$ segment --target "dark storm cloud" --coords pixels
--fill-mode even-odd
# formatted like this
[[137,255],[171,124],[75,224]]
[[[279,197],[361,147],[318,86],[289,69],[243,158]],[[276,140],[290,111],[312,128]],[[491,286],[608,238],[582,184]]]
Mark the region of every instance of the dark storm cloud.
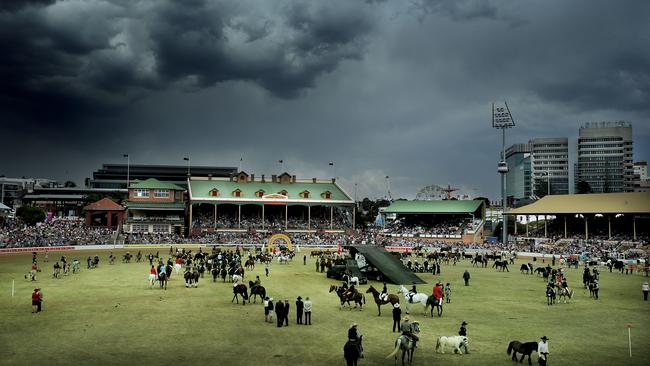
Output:
[[0,174],[60,176],[69,169],[78,182],[103,162],[116,162],[127,151],[139,163],[183,164],[182,156],[192,155],[192,164],[237,165],[243,155],[243,167],[258,174],[275,172],[278,159],[284,159],[286,168],[300,176],[338,176],[349,185],[359,181],[360,195],[384,196],[389,175],[394,196],[412,196],[420,188],[433,183],[478,188],[490,196],[499,191],[495,165],[501,138],[490,126],[490,102],[507,98],[517,120],[517,127],[508,132],[508,143],[548,136],[576,137],[580,122],[627,119],[634,123],[635,159],[648,159],[650,104],[650,2],[626,2],[614,7],[607,1],[521,1],[435,0],[245,1],[69,0],[12,2],[0,9],[0,27],[11,32],[0,32],[0,106],[6,142],[2,154],[31,150],[15,161],[4,161]]
[[360,11],[362,7],[341,2],[328,6],[309,3],[275,3],[266,10],[262,5],[255,13],[243,2],[218,2],[194,0],[185,2],[113,1],[78,1],[42,2],[42,6],[8,5],[0,15],[0,27],[13,30],[0,36],[0,52],[5,55],[0,62],[0,75],[4,78],[0,96],[3,107],[14,111],[37,115],[59,113],[68,118],[83,116],[98,107],[101,114],[137,99],[149,91],[169,88],[177,84],[189,89],[210,87],[219,82],[237,80],[254,82],[280,97],[295,97],[302,90],[313,86],[316,78],[323,73],[333,71],[342,60],[360,58],[363,51],[363,38],[372,28],[371,17]]

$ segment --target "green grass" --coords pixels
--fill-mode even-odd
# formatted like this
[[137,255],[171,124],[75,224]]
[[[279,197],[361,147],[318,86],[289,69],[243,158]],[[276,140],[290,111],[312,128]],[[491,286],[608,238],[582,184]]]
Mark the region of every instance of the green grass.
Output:
[[[301,258],[288,265],[272,264],[270,278],[264,278],[262,265],[246,275],[246,281],[257,274],[273,298],[289,300],[291,304],[290,327],[281,329],[263,321],[263,307],[259,304],[236,305],[231,303],[232,285],[203,278],[197,289],[186,289],[178,276],[172,277],[167,291],[147,288],[148,263],[107,265],[107,252],[99,252],[102,260],[97,270],[86,270],[82,264],[82,273],[58,279],[51,279],[52,254],[35,284],[22,278],[30,266],[31,254],[0,255],[0,365],[124,365],[135,364],[304,365],[343,365],[342,350],[350,323],[357,322],[363,335],[366,356],[359,365],[390,365],[393,361],[384,359],[391,351],[397,334],[391,332],[392,321],[389,307],[382,307],[382,318],[377,317],[376,307],[369,293],[364,311],[339,310],[335,295],[328,293],[329,284],[335,283],[316,271],[312,259],[303,267]],[[568,270],[569,283],[577,292],[571,304],[546,305],[542,278],[519,274],[517,264],[510,274],[475,268],[464,262],[456,266],[443,266],[441,276],[421,275],[429,284],[439,279],[453,285],[452,304],[446,306],[442,318],[422,317],[420,310],[412,312],[412,316],[421,322],[420,344],[414,358],[415,365],[510,365],[506,350],[509,340],[536,341],[543,335],[550,337],[550,365],[647,365],[646,353],[650,342],[650,302],[643,302],[640,287],[645,278],[638,275],[627,276],[608,272],[601,275],[601,300],[591,300],[580,286],[581,270]],[[435,339],[441,335],[456,335],[460,323],[467,320],[471,355],[435,354]],[[314,303],[313,326],[295,325],[295,300],[298,295],[311,297]],[[45,298],[42,314],[31,314],[30,295],[35,286],[42,287]],[[629,359],[626,323],[632,323],[633,358]],[[461,275],[467,267],[472,275],[471,286],[463,287]],[[86,252],[68,253],[68,258],[77,255],[85,266]],[[11,279],[16,280],[16,295],[11,297]],[[420,291],[429,293],[431,285],[418,285]],[[397,286],[389,285],[389,290],[395,293]]]

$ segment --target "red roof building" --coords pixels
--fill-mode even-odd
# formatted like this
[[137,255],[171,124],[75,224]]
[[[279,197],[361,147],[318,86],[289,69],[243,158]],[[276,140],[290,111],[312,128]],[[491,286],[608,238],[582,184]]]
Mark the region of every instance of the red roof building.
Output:
[[123,223],[125,208],[108,198],[104,198],[100,200],[90,204],[84,207],[85,217],[85,224],[88,226],[113,228],[116,229]]

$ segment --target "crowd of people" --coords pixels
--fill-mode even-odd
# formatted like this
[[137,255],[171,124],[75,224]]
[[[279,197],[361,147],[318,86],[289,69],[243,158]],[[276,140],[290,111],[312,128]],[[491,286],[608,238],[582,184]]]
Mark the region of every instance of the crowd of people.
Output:
[[351,228],[351,222],[345,217],[338,213],[333,217],[332,223],[329,218],[313,217],[309,220],[307,218],[291,217],[286,218],[278,216],[266,216],[263,221],[261,217],[242,216],[240,222],[237,216],[218,216],[216,221],[213,214],[205,213],[197,213],[192,220],[192,224],[194,228],[202,228],[206,229],[210,228],[223,229],[255,229],[282,230],[286,228],[299,230],[316,229],[328,229],[343,230]]
[[397,219],[387,222],[383,230],[384,234],[404,236],[415,235],[461,235],[465,227],[472,229],[474,227],[471,220],[455,219],[446,220],[434,223],[427,221],[418,221],[408,220],[404,218]]
[[114,244],[114,231],[106,228],[101,228],[89,227],[85,225],[83,220],[76,218],[54,218],[54,219],[40,223],[34,226],[30,226],[22,224],[14,220],[6,220],[0,227],[0,247],[12,248],[21,247],[67,246],[77,245]]

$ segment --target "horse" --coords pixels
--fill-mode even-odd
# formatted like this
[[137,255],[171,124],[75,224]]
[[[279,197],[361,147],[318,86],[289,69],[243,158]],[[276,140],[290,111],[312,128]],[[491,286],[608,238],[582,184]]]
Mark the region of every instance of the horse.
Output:
[[556,298],[556,293],[552,286],[547,286],[546,293],[547,301],[547,305],[552,305],[554,302]]
[[381,316],[381,305],[387,304],[390,303],[392,307],[393,306],[397,303],[399,303],[399,296],[394,294],[388,294],[388,296],[386,300],[380,299],[380,294],[373,286],[369,286],[371,287],[366,291],[366,293],[370,293],[373,295],[375,303],[377,304],[378,310],[378,316]]
[[495,266],[497,270],[505,271],[509,272],[508,265],[508,261],[506,260],[495,260],[494,264],[493,264],[492,268],[495,268]]
[[189,271],[185,271],[184,275],[185,283],[186,288],[193,287],[198,287],[198,283],[200,276],[198,272],[196,271],[191,271],[187,270]]
[[344,289],[340,287],[335,285],[331,285],[329,291],[330,293],[335,291],[340,300],[340,310],[344,304],[347,303],[351,310],[352,308],[350,302],[352,300],[355,304],[355,309],[358,305],[361,311],[364,303],[365,305],[365,296],[357,291],[355,291],[351,294],[346,296]]
[[526,274],[531,274],[532,276],[533,272],[532,267],[527,264],[523,263],[522,265],[521,263],[520,271],[523,275],[525,271]]
[[246,285],[242,284],[238,285],[233,287],[233,293],[234,295],[232,301],[231,299],[231,303],[236,300],[237,300],[237,304],[239,303],[238,296],[239,295],[243,296],[242,297],[243,302],[242,300],[243,305],[245,305],[246,301],[249,300],[248,295],[248,291]]
[[352,340],[348,340],[344,346],[344,357],[346,360],[347,365],[357,365],[357,361],[362,355],[363,350],[362,343],[362,335],[358,341]]
[[434,315],[434,308],[436,308],[438,317],[441,317],[443,310],[443,300],[441,299],[439,300],[437,299],[432,295],[428,297],[426,306],[425,311],[426,313],[426,308],[431,307],[431,317],[435,316]]
[[163,289],[163,287],[166,291],[167,287],[168,277],[166,273],[164,272],[160,272],[158,276],[158,280],[160,284],[160,288]]
[[560,287],[558,297],[558,302],[562,300],[563,299],[565,304],[567,303],[567,299],[571,300],[574,293],[574,291],[569,289],[569,288]]
[[537,273],[538,276],[543,276],[546,272],[546,271],[545,267],[539,267],[535,269],[534,272]]
[[444,354],[445,347],[451,347],[454,353],[462,354],[461,348],[466,348],[468,345],[468,338],[465,336],[442,336],[438,338],[436,344],[436,353]]
[[[412,364],[413,357],[414,351],[414,347],[413,340],[409,337],[403,334],[396,339],[395,343],[395,347],[392,353],[385,357],[388,359],[394,356],[395,361],[395,365],[397,365],[397,352],[401,350],[402,352],[402,365],[404,366],[405,355],[408,355],[407,360],[408,364]],[[420,330],[418,322],[413,322],[411,325],[413,333],[419,333]]]
[[255,264],[255,260],[253,259],[248,259],[245,263],[245,268],[250,271],[254,270]]
[[354,276],[351,276],[347,274],[345,274],[342,276],[342,280],[345,281],[348,285],[354,284],[355,286],[359,286],[359,281],[358,277]]
[[220,271],[218,267],[214,267],[213,269],[212,267],[211,273],[213,278],[213,282],[216,282],[217,278],[219,277]]
[[404,302],[406,303],[406,309],[405,311],[407,315],[409,312],[409,303],[418,303],[422,304],[424,313],[426,317],[427,303],[429,296],[423,293],[414,294],[410,292],[401,284],[398,290],[398,293],[402,294],[404,298]]
[[222,279],[222,280],[224,283],[226,282],[227,272],[226,268],[224,267],[223,266],[220,272],[220,275]]
[[522,343],[518,341],[510,341],[506,354],[510,355],[512,351],[512,360],[517,362],[517,352],[523,354],[519,362],[522,363],[525,356],[528,356],[528,364],[532,366],[531,357],[532,352],[536,352],[538,347],[538,342],[530,342]]
[[249,281],[250,293],[249,299],[251,297],[253,297],[254,301],[255,304],[256,302],[256,297],[259,296],[263,300],[265,299],[266,295],[266,291],[264,287],[260,285],[255,287],[253,281]]

